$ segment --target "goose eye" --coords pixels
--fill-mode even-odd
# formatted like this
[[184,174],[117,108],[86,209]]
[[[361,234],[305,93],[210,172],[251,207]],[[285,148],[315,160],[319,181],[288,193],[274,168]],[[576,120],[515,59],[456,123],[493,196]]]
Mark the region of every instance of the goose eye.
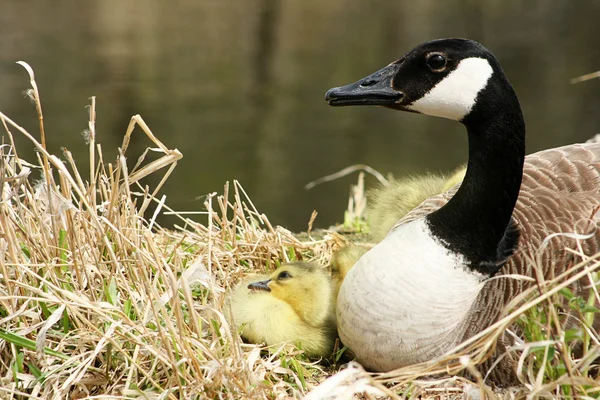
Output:
[[278,279],[279,280],[291,278],[291,274],[290,273],[286,271],[282,271],[278,276],[277,280]]
[[431,54],[427,59],[427,65],[433,70],[439,70],[445,67],[446,63],[446,61],[445,57],[439,54]]

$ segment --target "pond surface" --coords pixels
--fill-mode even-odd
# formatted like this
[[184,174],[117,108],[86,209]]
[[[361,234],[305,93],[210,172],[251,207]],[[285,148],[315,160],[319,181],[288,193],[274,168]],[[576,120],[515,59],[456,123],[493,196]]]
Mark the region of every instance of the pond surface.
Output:
[[[24,59],[35,69],[43,103],[48,146],[59,155],[61,146],[69,148],[86,174],[87,148],[81,132],[86,128],[88,97],[97,96],[97,141],[102,143],[106,160],[113,160],[131,116],[140,113],[152,130],[169,148],[178,148],[184,155],[162,192],[173,209],[195,211],[203,209],[203,195],[213,191],[222,192],[225,181],[239,180],[259,210],[267,214],[272,222],[296,231],[305,229],[313,209],[320,212],[315,224],[323,228],[343,218],[350,184],[356,182],[356,174],[306,191],[302,188],[308,182],[356,163],[367,164],[383,173],[401,174],[451,170],[467,158],[466,136],[459,123],[376,108],[329,108],[323,98],[327,88],[352,82],[388,64],[419,43],[439,37],[471,37],[494,51],[518,92],[528,125],[528,152],[584,140],[600,131],[600,79],[571,85],[570,78],[600,70],[600,3],[596,0],[566,1],[490,1],[288,0],[179,0],[26,1],[4,0],[0,17],[0,109],[31,132],[38,132],[34,106],[21,94],[29,86],[25,71],[13,62]],[[34,154],[30,144],[17,136],[19,155],[30,159]],[[138,154],[150,143],[139,134],[132,142],[133,154]],[[161,177],[157,175],[146,182],[155,185]],[[163,217],[163,225],[173,222]],[[133,165],[137,155],[128,158]]]

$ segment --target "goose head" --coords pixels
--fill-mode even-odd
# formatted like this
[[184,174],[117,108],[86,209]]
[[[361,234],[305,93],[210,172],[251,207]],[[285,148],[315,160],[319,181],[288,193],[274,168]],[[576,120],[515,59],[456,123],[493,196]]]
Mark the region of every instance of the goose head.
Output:
[[504,75],[498,62],[491,52],[477,42],[466,39],[440,39],[421,44],[402,57],[376,72],[354,83],[330,89],[326,94],[326,99],[331,106],[376,105],[393,109],[419,113],[461,121],[470,114],[477,103],[478,94],[489,85],[493,85],[495,80],[503,80]]
[[515,250],[519,236],[511,217],[518,195],[523,172],[525,127],[519,103],[515,92],[494,55],[479,43],[466,39],[440,39],[421,44],[396,61],[357,82],[328,90],[325,98],[331,106],[375,105],[459,121],[466,127],[469,141],[469,158],[466,175],[459,189],[449,202],[435,211],[422,212],[420,218],[395,226],[383,240],[363,256],[348,273],[339,291],[336,312],[340,338],[367,368],[384,371],[431,359],[441,355],[461,342],[477,309],[477,299],[487,279],[496,273]]
[[267,292],[274,297],[289,304],[302,321],[312,326],[322,326],[330,316],[332,308],[332,286],[329,278],[324,270],[312,264],[303,262],[296,262],[283,265],[277,269],[265,280],[250,283],[247,289]]

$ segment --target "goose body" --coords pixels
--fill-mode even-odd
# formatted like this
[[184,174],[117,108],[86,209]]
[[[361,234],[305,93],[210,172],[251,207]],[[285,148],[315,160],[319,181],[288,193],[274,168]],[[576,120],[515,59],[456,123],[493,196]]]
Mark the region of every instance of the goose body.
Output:
[[270,275],[261,275],[248,277],[237,286],[230,295],[229,302],[231,310],[231,319],[244,339],[257,344],[263,343],[269,346],[289,342],[300,347],[310,356],[329,356],[333,348],[333,344],[336,337],[332,286],[329,278],[323,269],[309,263],[299,262],[284,265],[276,270]]
[[[525,126],[517,96],[495,56],[479,43],[464,39],[442,39],[421,44],[394,63],[355,83],[330,90],[326,96],[330,105],[379,105],[394,109],[453,119],[465,125],[469,141],[469,158],[466,175],[460,187],[427,200],[400,220],[382,242],[365,254],[348,273],[339,292],[337,304],[338,331],[342,342],[352,350],[363,365],[374,370],[385,371],[428,360],[441,355],[496,321],[509,301],[530,284],[508,278],[488,279],[499,274],[519,274],[533,276],[527,258],[549,234],[561,232],[590,232],[596,225],[596,209],[600,203],[600,144],[577,144],[539,152],[525,158]],[[569,267],[573,255],[563,250],[572,242],[566,237],[555,237],[544,250],[543,273],[548,278],[559,274]],[[599,235],[595,234],[582,244],[587,254],[598,251]],[[497,378],[496,383],[505,384],[515,377],[510,365],[507,375]]]

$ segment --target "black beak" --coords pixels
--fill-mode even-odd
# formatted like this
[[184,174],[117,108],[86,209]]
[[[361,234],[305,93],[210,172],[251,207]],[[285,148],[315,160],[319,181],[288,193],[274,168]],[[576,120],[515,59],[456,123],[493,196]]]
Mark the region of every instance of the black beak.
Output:
[[354,83],[345,86],[333,88],[327,91],[325,98],[331,106],[369,105],[392,106],[404,98],[403,93],[392,88],[392,81],[398,70],[400,64],[394,63]]
[[270,292],[271,290],[269,286],[267,285],[271,282],[270,278],[269,280],[261,281],[250,283],[247,287],[248,289],[255,290],[265,291]]

